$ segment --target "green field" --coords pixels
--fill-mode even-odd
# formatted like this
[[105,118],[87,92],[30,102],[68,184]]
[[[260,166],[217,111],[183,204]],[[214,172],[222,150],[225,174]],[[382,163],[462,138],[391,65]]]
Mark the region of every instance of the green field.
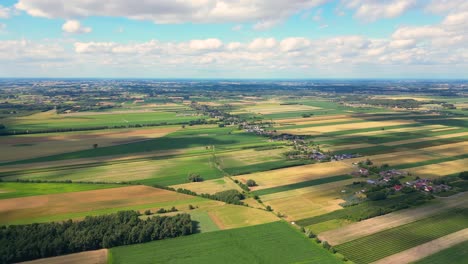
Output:
[[88,158],[115,155],[127,155],[137,153],[142,153],[154,151],[165,151],[198,147],[208,147],[215,146],[215,150],[224,150],[245,149],[265,146],[276,145],[281,143],[271,143],[265,138],[248,133],[244,133],[234,128],[188,128],[168,135],[163,137],[137,142],[119,145],[86,150],[26,160],[8,163],[9,164],[21,164],[35,162],[40,162],[62,160],[82,158]]
[[457,245],[441,251],[420,260],[413,264],[437,264],[441,263],[454,264],[466,264],[468,257],[468,241],[466,241]]
[[189,263],[193,264],[198,263],[271,263],[342,263],[337,258],[304,236],[284,222],[276,222],[268,224],[223,231],[206,233],[136,245],[112,248],[109,252],[110,256],[109,263]]
[[351,260],[356,263],[370,263],[383,258],[400,252],[422,244],[468,227],[468,209],[455,209],[450,211],[401,226],[383,231],[375,234],[344,243],[335,247],[339,252]]
[[277,187],[259,190],[260,191],[254,191],[253,194],[261,196],[261,195],[265,195],[279,192],[288,191],[296,189],[308,187],[323,184],[339,181],[350,179],[352,178],[352,176],[346,175],[338,175],[340,176],[335,176],[324,178],[307,181],[297,183],[293,184],[285,185]]
[[0,199],[5,199],[22,197],[31,196],[51,194],[85,191],[100,189],[105,189],[109,188],[122,187],[122,185],[114,184],[89,184],[57,183],[27,183],[5,182],[0,182]]
[[208,117],[204,116],[198,116],[190,110],[183,110],[180,115],[176,112],[168,112],[160,111],[156,112],[128,113],[96,114],[90,113],[91,114],[84,113],[78,116],[69,115],[63,114],[59,115],[50,113],[51,114],[42,113],[16,119],[10,119],[5,122],[9,131],[19,130],[20,131],[27,130],[31,131],[40,130],[67,129],[71,128],[76,129],[93,127],[138,125],[157,124],[178,124]]

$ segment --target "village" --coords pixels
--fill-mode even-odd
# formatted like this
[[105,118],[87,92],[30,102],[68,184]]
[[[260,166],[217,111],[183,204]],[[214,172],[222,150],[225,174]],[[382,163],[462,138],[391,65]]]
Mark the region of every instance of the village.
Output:
[[[402,191],[405,187],[407,191],[420,191],[430,193],[438,193],[448,191],[453,187],[449,186],[450,185],[436,183],[431,179],[415,177],[413,181],[408,179],[412,176],[408,172],[395,169],[386,169],[382,170],[377,173],[372,172],[371,169],[362,166],[356,171],[352,173],[353,176],[364,177],[375,176],[370,179],[367,179],[365,183],[371,186],[376,186],[388,188],[392,189],[396,192]],[[367,189],[364,189],[359,192],[361,193],[365,193]],[[408,180],[403,183],[400,182],[400,180],[404,180]],[[365,164],[361,162],[360,165]]]

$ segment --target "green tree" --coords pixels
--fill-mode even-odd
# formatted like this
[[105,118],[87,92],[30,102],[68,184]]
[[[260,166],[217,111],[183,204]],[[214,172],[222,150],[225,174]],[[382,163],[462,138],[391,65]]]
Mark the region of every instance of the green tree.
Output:
[[257,186],[256,182],[254,180],[250,179],[246,181],[246,183],[248,187],[252,187]]

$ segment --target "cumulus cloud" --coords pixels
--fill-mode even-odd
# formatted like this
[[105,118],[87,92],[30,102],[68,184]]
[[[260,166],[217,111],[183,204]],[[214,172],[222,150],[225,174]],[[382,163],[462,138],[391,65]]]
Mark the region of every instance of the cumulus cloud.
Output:
[[0,5],[0,19],[5,19],[10,17],[10,8],[4,7]]
[[277,41],[273,38],[255,38],[248,46],[248,48],[254,50],[267,49],[275,47],[277,45]]
[[93,30],[89,27],[83,27],[79,21],[75,20],[67,20],[62,26],[62,30],[67,33],[80,34],[87,33],[89,33]]
[[401,15],[412,8],[416,7],[419,1],[415,0],[385,0],[381,1],[369,0],[351,0],[349,1],[342,1],[343,4],[348,8],[355,10],[355,16],[360,19],[366,21],[374,21],[383,18],[393,18]]
[[288,1],[278,0],[240,0],[236,1],[226,0],[181,0],[177,1],[169,0],[149,0],[143,1],[113,0],[111,6],[108,1],[96,0],[21,0],[14,6],[19,10],[25,11],[32,16],[51,18],[58,18],[73,19],[91,16],[104,16],[125,17],[138,20],[147,20],[162,24],[167,23],[178,23],[189,22],[198,23],[249,22],[256,23],[255,28],[262,29],[270,27],[294,14],[300,10],[309,9],[327,2],[327,0],[292,0]]
[[219,39],[207,39],[205,40],[191,40],[189,44],[189,48],[193,50],[211,50],[220,48],[223,44]]

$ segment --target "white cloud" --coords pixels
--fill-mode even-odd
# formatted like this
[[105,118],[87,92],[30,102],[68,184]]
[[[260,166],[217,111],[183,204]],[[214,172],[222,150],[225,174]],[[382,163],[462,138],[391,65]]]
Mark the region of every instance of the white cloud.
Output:
[[69,33],[78,34],[89,33],[93,30],[89,27],[83,27],[79,21],[75,20],[68,20],[63,24],[62,29],[64,32]]
[[355,9],[355,16],[360,19],[366,21],[373,21],[384,18],[392,18],[397,17],[401,15],[412,8],[416,7],[419,1],[415,0],[385,0],[381,1],[369,0],[355,0],[345,1],[343,0],[342,2],[346,7],[351,9]]
[[0,5],[0,19],[5,19],[10,17],[10,12],[11,12],[10,8],[4,7]]
[[282,51],[286,52],[299,51],[307,48],[311,45],[311,41],[305,38],[286,38],[280,42],[280,47]]
[[441,14],[462,10],[468,11],[468,1],[464,0],[433,0],[431,1],[424,1],[426,4],[425,9],[430,12],[438,14]]
[[189,48],[193,50],[211,50],[218,49],[224,44],[218,39],[207,39],[205,40],[191,40],[189,44]]
[[462,12],[449,14],[444,20],[442,24],[448,26],[453,26],[462,25],[466,27],[468,27],[468,10],[464,12]]
[[258,39],[254,39],[248,46],[249,49],[255,50],[272,48],[276,46],[277,45],[277,41],[273,38],[256,38]]
[[176,1],[170,0],[147,0],[143,1],[113,0],[111,5],[108,1],[96,0],[20,0],[15,6],[19,10],[25,11],[30,15],[39,17],[73,19],[92,16],[102,16],[125,17],[138,20],[147,20],[162,24],[167,23],[178,23],[189,22],[198,23],[249,22],[256,23],[255,29],[264,29],[272,26],[286,19],[290,16],[304,9],[309,9],[327,2],[329,0],[291,0],[287,1],[279,0],[180,0]]
[[398,40],[394,40],[389,43],[389,47],[395,49],[408,48],[413,46],[417,43],[416,42],[414,39],[396,39]]

